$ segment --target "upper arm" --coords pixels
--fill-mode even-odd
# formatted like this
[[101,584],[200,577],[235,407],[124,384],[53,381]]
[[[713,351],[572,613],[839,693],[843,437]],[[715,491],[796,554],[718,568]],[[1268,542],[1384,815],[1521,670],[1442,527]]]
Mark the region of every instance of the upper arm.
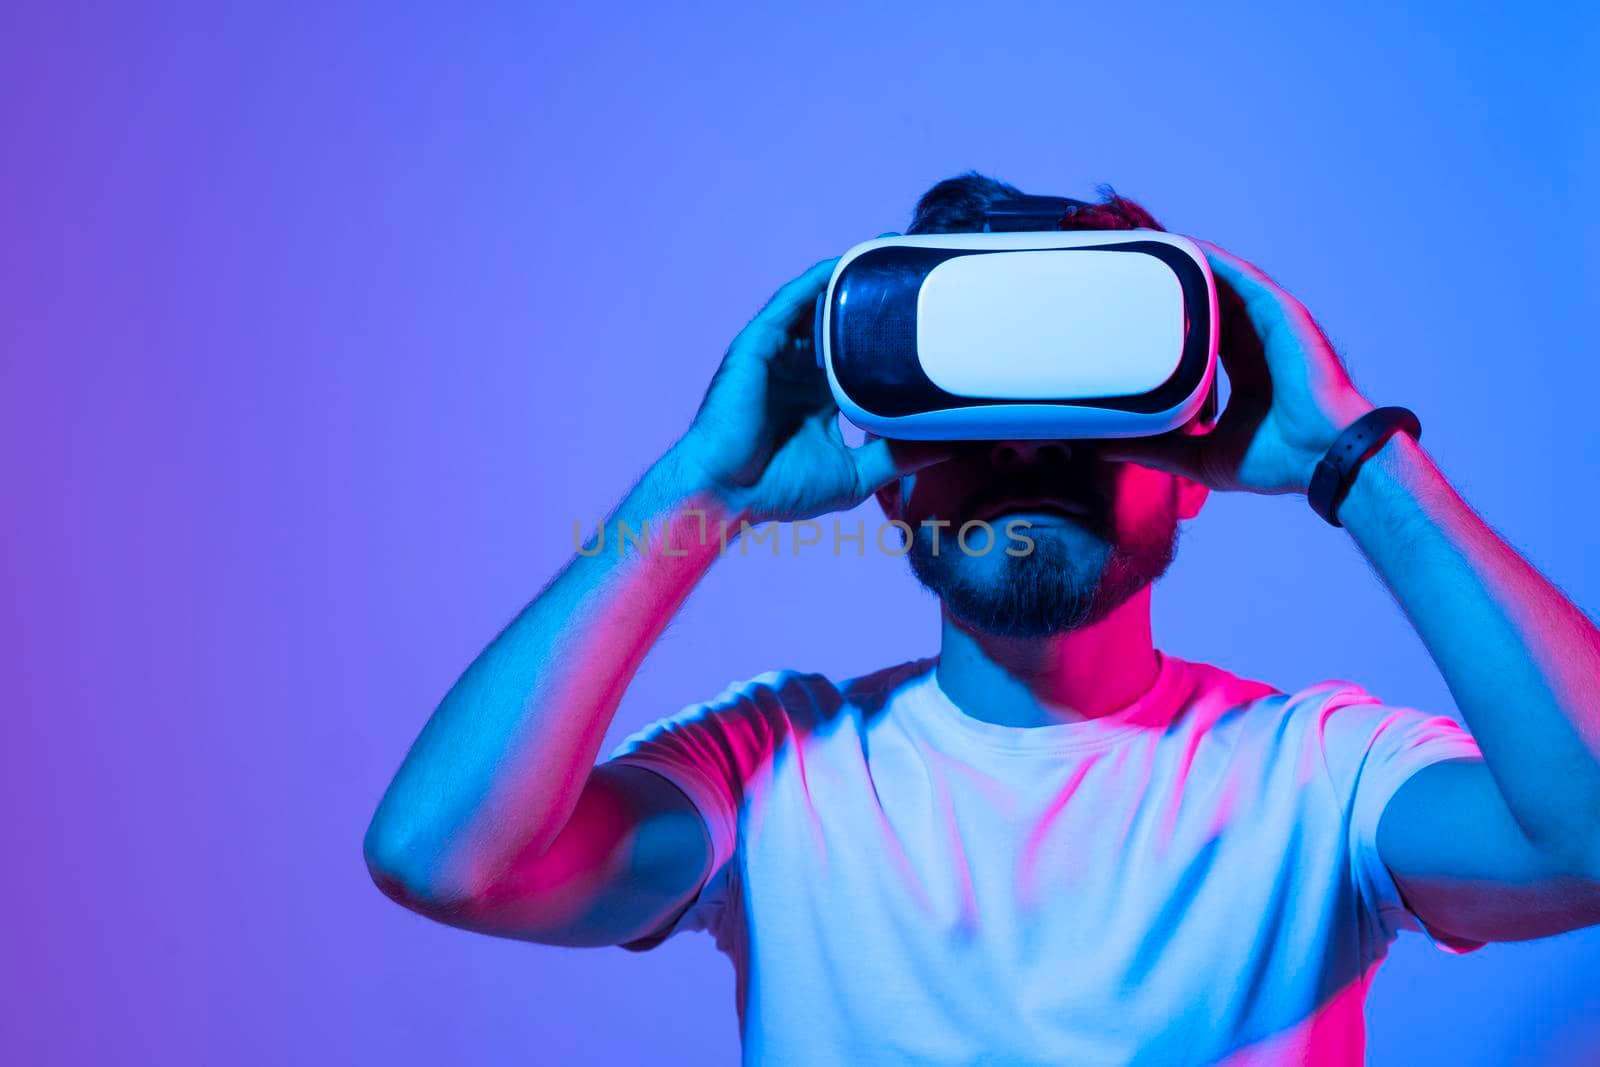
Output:
[[567,946],[599,946],[625,943],[655,931],[696,897],[711,871],[712,845],[703,817],[682,791],[661,775],[640,767],[606,762],[592,769],[571,817],[546,852],[521,857],[448,915],[436,916],[453,925],[497,935]]
[[1486,764],[1480,759],[1451,759],[1427,765],[1406,779],[1385,806],[1378,825],[1377,849],[1409,909],[1436,935],[1459,942],[1514,941],[1551,935],[1600,922],[1600,906],[1590,885],[1560,868],[1530,843],[1503,800]]
[[[467,906],[442,920],[485,932],[568,946],[618,945],[643,949],[658,940],[647,937],[669,931],[706,890],[703,919],[716,915],[720,897],[707,888],[728,865],[736,849],[739,815],[751,777],[759,775],[788,731],[788,715],[779,689],[760,679],[732,687],[713,702],[692,705],[627,737],[606,761],[591,770],[574,811],[549,849],[518,861],[478,886]],[[780,686],[797,682],[786,674],[772,677]]]

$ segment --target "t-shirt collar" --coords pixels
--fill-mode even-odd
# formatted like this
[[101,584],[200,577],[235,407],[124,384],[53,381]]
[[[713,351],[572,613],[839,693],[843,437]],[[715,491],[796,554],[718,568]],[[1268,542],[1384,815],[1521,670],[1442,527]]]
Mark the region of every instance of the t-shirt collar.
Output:
[[1167,727],[1185,702],[1190,691],[1188,663],[1158,650],[1158,676],[1143,694],[1121,708],[1089,720],[1032,726],[1008,726],[972,717],[953,702],[938,683],[935,657],[921,662],[919,672],[907,681],[903,696],[904,712],[933,738],[959,745],[976,743],[989,748],[1018,753],[1059,752],[1102,747],[1145,730]]

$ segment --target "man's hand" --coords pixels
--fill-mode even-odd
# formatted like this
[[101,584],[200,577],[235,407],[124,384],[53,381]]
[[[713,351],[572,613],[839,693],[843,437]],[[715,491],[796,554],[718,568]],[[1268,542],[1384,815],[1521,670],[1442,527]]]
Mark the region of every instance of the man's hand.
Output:
[[825,376],[817,364],[812,335],[815,299],[824,290],[837,259],[823,260],[781,288],[731,343],[689,431],[673,450],[674,457],[692,477],[718,496],[734,514],[751,522],[797,520],[856,506],[888,481],[948,456],[946,446],[873,439],[854,449],[844,442],[838,423],[838,413]]
[[1221,319],[1220,354],[1231,388],[1228,404],[1210,434],[1173,433],[1153,438],[1106,441],[1099,450],[1106,458],[1125,460],[1187,476],[1216,489],[1271,493],[1305,493],[1317,463],[1343,430],[1373,407],[1355,388],[1337,354],[1306,308],[1256,267],[1207,242],[1202,242],[1217,282]]
[[[1494,532],[1461,499],[1416,442],[1398,434],[1360,469],[1338,517],[1406,613],[1440,670],[1485,760],[1448,760],[1420,770],[1395,793],[1381,816],[1377,848],[1410,907],[1432,930],[1465,942],[1535,938],[1600,923],[1600,629]],[[1207,243],[1222,312],[1221,355],[1233,389],[1213,432],[1103,442],[1101,454],[1185,475],[1215,488],[1270,493],[1305,492],[1315,466],[1342,430],[1373,407],[1352,384],[1331,345],[1304,307],[1252,265]]]

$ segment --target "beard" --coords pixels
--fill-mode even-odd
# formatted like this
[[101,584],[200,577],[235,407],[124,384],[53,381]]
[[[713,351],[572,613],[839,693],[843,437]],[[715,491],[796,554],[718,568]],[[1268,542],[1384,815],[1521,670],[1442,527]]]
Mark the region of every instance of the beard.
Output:
[[942,601],[946,611],[963,627],[998,637],[1041,638],[1093,625],[1166,572],[1175,557],[1178,531],[1175,514],[1146,527],[1135,541],[1122,542],[1102,531],[1079,523],[1034,527],[1023,531],[1034,543],[1027,555],[1007,555],[1007,546],[1020,551],[1027,545],[1000,537],[992,551],[980,556],[962,552],[948,536],[939,538],[936,549],[932,530],[917,526],[907,553],[915,577]]

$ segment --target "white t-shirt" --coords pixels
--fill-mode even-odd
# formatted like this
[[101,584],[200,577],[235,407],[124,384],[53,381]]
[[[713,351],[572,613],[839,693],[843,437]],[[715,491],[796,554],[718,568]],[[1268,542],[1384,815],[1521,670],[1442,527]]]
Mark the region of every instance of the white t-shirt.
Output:
[[[1377,826],[1386,802],[1413,772],[1443,758],[1481,758],[1473,740],[1450,719],[1381,704],[1354,684],[1330,681],[1291,695],[1213,667],[1162,654],[1157,682],[1122,711],[1088,722],[1012,728],[968,717],[939,688],[931,660],[916,661],[837,685],[818,675],[771,671],[643,729],[623,742],[612,758],[657,772],[677,785],[703,814],[714,848],[714,870],[698,897],[664,930],[623,947],[646,950],[679,930],[709,930],[734,964],[745,1063],[821,1066],[874,1064],[1353,1065],[1364,1059],[1364,992],[1398,927],[1420,929],[1376,851]],[[1476,946],[1439,937],[1434,943],[1457,953]]]

